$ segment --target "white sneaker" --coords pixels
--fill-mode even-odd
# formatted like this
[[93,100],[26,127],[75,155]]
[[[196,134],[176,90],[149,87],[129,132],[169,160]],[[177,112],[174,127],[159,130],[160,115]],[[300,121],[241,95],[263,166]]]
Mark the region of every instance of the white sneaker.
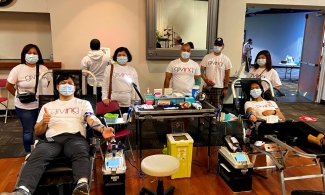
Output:
[[266,143],[262,141],[256,141],[254,144],[255,146],[260,147],[264,145]]

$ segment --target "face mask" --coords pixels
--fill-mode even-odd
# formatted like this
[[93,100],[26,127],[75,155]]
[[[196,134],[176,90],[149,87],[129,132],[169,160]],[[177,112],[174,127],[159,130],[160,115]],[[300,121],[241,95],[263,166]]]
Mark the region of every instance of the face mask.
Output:
[[26,62],[28,62],[30,64],[36,64],[38,61],[39,60],[38,55],[30,54],[26,54],[25,57]]
[[184,59],[188,59],[190,57],[190,53],[188,52],[181,52],[181,57]]
[[222,47],[218,46],[214,46],[213,50],[215,51],[213,52],[220,53],[222,51]]
[[257,59],[257,64],[260,66],[264,66],[266,63],[266,59]]
[[59,85],[59,92],[60,94],[65,96],[69,96],[73,94],[75,89],[73,85],[66,84],[63,84]]
[[117,62],[122,65],[126,64],[128,62],[128,58],[125,56],[119,56],[121,57],[117,57]]
[[255,98],[259,97],[262,93],[261,89],[254,89],[250,91],[250,95],[254,98]]

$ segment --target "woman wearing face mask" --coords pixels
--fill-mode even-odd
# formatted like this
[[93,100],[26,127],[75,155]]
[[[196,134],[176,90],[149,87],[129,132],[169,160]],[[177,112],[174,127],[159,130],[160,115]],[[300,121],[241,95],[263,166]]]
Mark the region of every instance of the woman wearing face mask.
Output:
[[[14,101],[15,109],[18,116],[21,122],[23,129],[23,143],[26,154],[31,152],[30,146],[33,145],[33,137],[34,127],[37,119],[38,113],[38,104],[37,97],[35,101],[28,103],[22,103],[17,96],[18,94],[29,93],[35,93],[36,75],[36,66],[39,66],[39,75],[48,70],[43,64],[44,62],[41,53],[39,49],[36,45],[32,44],[27,44],[23,49],[21,53],[21,64],[20,64],[13,68],[10,72],[7,80],[6,87],[11,94],[15,96]],[[48,85],[51,78],[50,74],[47,75],[42,82],[43,94],[46,94]]]
[[[127,63],[132,61],[132,56],[127,48],[123,47],[118,47],[115,51],[112,59],[118,63],[113,65],[106,67],[104,74],[102,89],[102,100],[105,105],[109,105],[110,101],[114,100],[118,102],[120,106],[122,114],[127,113],[129,108],[131,105],[131,101],[135,99],[139,99],[131,83],[128,82],[128,79],[133,81],[137,86],[140,92],[140,88],[138,80],[138,75],[136,70],[132,67],[127,64]],[[113,68],[112,81],[112,85],[111,98],[109,99],[108,95],[109,91],[110,75],[111,66],[115,66]]]
[[[257,129],[260,135],[274,134],[274,130],[279,131],[282,135],[282,133],[286,133],[297,137],[299,142],[304,143],[308,142],[317,145],[321,147],[325,144],[325,141],[323,141],[324,135],[302,122],[289,122],[285,120],[285,118],[277,105],[274,101],[264,100],[261,95],[263,94],[262,86],[254,80],[250,85],[250,87],[246,93],[250,95],[252,100],[245,103],[244,107],[249,120],[253,123],[256,123]],[[257,122],[257,118],[258,119],[266,120],[269,115],[275,115],[279,117],[282,121],[282,122],[272,124],[268,124],[265,122]]]
[[[265,78],[269,80],[271,82],[272,86],[278,89],[279,89],[282,84],[277,72],[272,67],[271,55],[269,51],[265,50],[261,50],[257,55],[253,66],[250,70],[247,76],[247,78]],[[263,88],[265,91],[268,90],[269,86],[268,84],[262,82]]]

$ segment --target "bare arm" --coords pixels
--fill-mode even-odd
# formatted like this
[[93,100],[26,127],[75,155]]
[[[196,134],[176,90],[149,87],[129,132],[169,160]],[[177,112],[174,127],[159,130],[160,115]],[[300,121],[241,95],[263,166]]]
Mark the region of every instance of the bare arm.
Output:
[[281,119],[283,120],[281,121],[285,121],[286,120],[284,116],[278,107],[277,109],[276,107],[276,115]]
[[202,66],[201,65],[202,74],[201,72],[201,77],[205,82],[208,86],[213,86],[215,83],[207,78],[205,73],[206,67]]
[[15,90],[16,92],[15,85],[10,83],[9,83],[7,80],[6,84],[6,88],[14,97],[15,95]]
[[[50,121],[51,116],[45,106],[44,109],[43,119],[41,121],[36,123],[34,128],[35,130],[35,135],[38,136],[45,134],[46,131],[48,127],[48,124]],[[42,114],[43,113],[42,110],[40,114]]]
[[[96,116],[92,115],[88,115],[86,119],[86,123],[87,122],[89,126],[95,126],[93,129],[101,133],[104,138],[109,140],[116,136],[114,134],[114,129],[112,127],[108,127],[104,126],[101,122]],[[99,125],[97,126],[95,125]]]
[[194,78],[195,80],[201,77],[201,75],[194,75]]
[[166,72],[164,83],[164,88],[169,88],[170,84],[171,76],[172,78],[172,73]]
[[225,76],[224,87],[228,87],[230,78],[230,69],[226,70],[225,71]]

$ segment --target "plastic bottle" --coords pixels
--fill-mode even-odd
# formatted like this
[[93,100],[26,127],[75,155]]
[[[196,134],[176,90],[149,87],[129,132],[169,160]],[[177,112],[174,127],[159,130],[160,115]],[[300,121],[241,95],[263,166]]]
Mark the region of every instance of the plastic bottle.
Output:
[[162,151],[163,154],[167,155],[167,148],[165,144],[164,147]]

